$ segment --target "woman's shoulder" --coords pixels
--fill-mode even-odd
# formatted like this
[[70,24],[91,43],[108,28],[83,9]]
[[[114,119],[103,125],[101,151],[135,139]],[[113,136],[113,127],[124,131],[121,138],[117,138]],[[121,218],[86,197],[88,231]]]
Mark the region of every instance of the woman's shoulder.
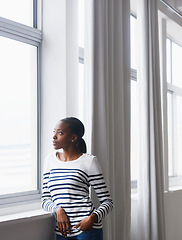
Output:
[[87,163],[89,168],[93,165],[97,164],[96,165],[98,164],[98,160],[96,156],[91,154],[85,153],[84,156],[84,160],[83,158],[84,162],[86,162]]
[[88,175],[92,174],[90,175],[92,175],[96,173],[100,173],[98,174],[102,173],[101,167],[99,162],[97,158],[97,156],[90,154],[85,154],[85,157],[87,161],[84,161],[87,163],[88,171]]
[[96,159],[96,156],[88,153],[85,153],[83,154],[86,159],[92,161],[95,157]]

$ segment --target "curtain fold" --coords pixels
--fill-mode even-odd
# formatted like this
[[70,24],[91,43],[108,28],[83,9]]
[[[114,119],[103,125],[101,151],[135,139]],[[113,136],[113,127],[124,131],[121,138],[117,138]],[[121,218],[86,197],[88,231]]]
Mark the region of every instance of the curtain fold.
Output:
[[137,16],[139,43],[139,56],[138,75],[140,103],[140,158],[138,184],[138,213],[139,219],[138,223],[139,227],[139,239],[144,240],[165,240],[165,230],[164,207],[163,161],[162,129],[161,99],[160,96],[161,93],[160,88],[159,53],[158,26],[158,13],[157,0],[138,0]]
[[[130,10],[129,1],[123,0],[102,0],[85,1],[86,6],[93,10],[90,19],[86,18],[86,32],[90,31],[87,38],[85,42],[85,71],[86,81],[91,80],[93,92],[92,98],[93,102],[92,113],[92,153],[97,156],[101,164],[103,172],[114,202],[114,208],[110,215],[105,219],[104,226],[104,240],[125,240],[130,239],[130,174],[130,58],[129,54],[130,42]],[[92,71],[88,74],[91,67]],[[87,26],[92,28],[88,30]]]

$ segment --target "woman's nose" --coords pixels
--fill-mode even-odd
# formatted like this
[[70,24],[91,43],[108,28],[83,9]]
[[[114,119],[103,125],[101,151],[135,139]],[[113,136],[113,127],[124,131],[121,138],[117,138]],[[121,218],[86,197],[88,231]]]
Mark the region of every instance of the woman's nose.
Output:
[[56,132],[53,136],[53,139],[56,139],[57,135],[56,137]]

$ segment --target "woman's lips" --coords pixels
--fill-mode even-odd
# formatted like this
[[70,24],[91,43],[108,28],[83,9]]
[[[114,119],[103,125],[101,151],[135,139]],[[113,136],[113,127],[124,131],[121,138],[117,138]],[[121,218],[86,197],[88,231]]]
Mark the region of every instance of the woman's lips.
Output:
[[54,141],[53,140],[53,145],[56,145],[58,143]]

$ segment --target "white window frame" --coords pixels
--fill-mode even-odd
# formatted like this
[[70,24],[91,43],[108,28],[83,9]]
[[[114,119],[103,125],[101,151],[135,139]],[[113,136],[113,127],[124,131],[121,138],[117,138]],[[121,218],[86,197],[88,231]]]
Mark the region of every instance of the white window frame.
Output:
[[[175,189],[181,189],[182,187],[181,183],[182,177],[182,176],[175,176],[175,161],[173,162],[174,166],[174,172],[173,176],[169,177],[168,174],[168,129],[167,116],[167,93],[169,92],[173,93],[173,98],[177,95],[182,96],[182,88],[178,87],[173,84],[167,82],[167,62],[166,64],[167,57],[166,42],[167,38],[171,41],[179,45],[181,45],[176,41],[175,37],[173,37],[168,33],[167,26],[167,22],[170,19],[178,24],[182,26],[182,16],[166,3],[165,1],[159,0],[158,3],[160,13],[159,26],[160,29],[159,34],[160,47],[161,63],[161,83],[162,89],[161,87],[162,92],[161,101],[162,99],[163,113],[162,115],[163,119],[163,144],[164,150],[163,154],[164,158],[164,190],[167,191]],[[174,113],[172,117],[173,119],[173,127],[172,125],[173,131],[173,144],[174,146],[175,132],[176,132],[175,127],[176,129],[175,122],[175,112]],[[173,100],[173,110],[175,111],[175,109],[175,104]],[[174,155],[174,150],[173,153]]]
[[[169,177],[169,188],[172,187],[176,186],[180,186],[182,181],[181,182],[182,176],[177,175],[177,168],[175,160],[175,156],[176,136],[177,131],[175,121],[176,123],[176,99],[175,101],[176,96],[181,96],[182,98],[182,88],[174,85],[175,84],[169,83],[167,81],[167,94],[168,92],[172,93],[172,109],[173,113],[172,120],[172,125],[173,137],[172,141],[173,145],[173,152],[172,150],[173,159],[172,163],[173,167],[173,175]],[[176,43],[179,47],[180,45],[170,38],[170,36],[166,36],[168,37],[165,39],[169,39],[170,43],[171,53],[171,59],[172,57],[172,42]],[[172,58],[170,61],[171,65],[171,70],[172,68]],[[173,77],[171,76],[170,76],[171,78]],[[181,187],[182,189],[182,186]]]
[[[162,0],[158,0],[158,4],[159,10],[162,14],[163,15],[159,21],[161,21],[159,23],[161,30],[159,38],[160,44],[160,48],[162,58],[161,69],[162,91],[162,95],[161,99],[163,104],[163,116],[162,114],[163,120],[163,135],[164,143],[163,141],[164,151],[164,187],[165,191],[169,191],[169,184],[171,188],[173,186],[177,187],[181,181],[182,177],[181,176],[175,177],[176,176],[168,177],[168,145],[167,118],[167,92],[170,91],[178,95],[182,96],[182,89],[171,84],[167,83],[166,64],[166,38],[170,38],[171,40],[179,45],[181,45],[175,41],[175,38],[171,38],[171,36],[168,36],[167,33],[166,21],[165,18],[172,18],[172,20],[181,26],[182,26],[182,18],[181,14],[171,7],[164,1]],[[133,0],[131,0],[131,15],[135,17],[137,14],[136,15],[137,9],[136,2]],[[137,81],[137,71],[133,69],[131,69],[131,79]],[[131,181],[131,185],[132,193],[137,187],[137,181]],[[178,187],[178,188],[182,188],[182,186]]]
[[8,19],[1,17],[0,18],[0,36],[2,36],[11,39],[37,47],[37,190],[33,191],[29,191],[11,194],[0,195],[0,208],[3,207],[7,207],[7,205],[13,205],[18,203],[27,202],[39,199],[41,198],[41,190],[40,157],[40,54],[41,48],[40,48],[42,40],[42,33],[41,31],[37,29],[37,0],[33,0],[34,8],[33,27],[28,26]]

